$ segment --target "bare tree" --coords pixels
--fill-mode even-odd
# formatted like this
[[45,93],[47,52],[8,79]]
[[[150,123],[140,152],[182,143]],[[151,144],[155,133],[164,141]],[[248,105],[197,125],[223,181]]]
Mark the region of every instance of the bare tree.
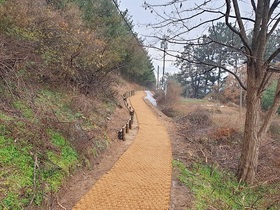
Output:
[[[239,37],[243,45],[241,48],[228,41],[217,40],[209,36],[208,41],[209,44],[214,43],[224,46],[228,51],[232,51],[243,56],[243,63],[247,64],[247,79],[246,84],[243,84],[234,68],[228,64],[222,65],[214,61],[207,62],[199,60],[194,56],[192,58],[186,57],[179,59],[187,59],[188,62],[206,65],[213,67],[217,67],[233,75],[247,92],[246,109],[247,107],[242,151],[238,171],[238,176],[240,180],[249,183],[253,183],[257,169],[260,143],[264,137],[280,104],[280,78],[278,81],[273,104],[264,118],[261,118],[261,98],[264,90],[270,84],[274,74],[280,72],[279,65],[277,68],[276,58],[280,53],[280,40],[273,50],[267,50],[268,43],[272,36],[280,36],[274,33],[279,28],[280,16],[280,0],[245,0],[241,1],[235,0],[200,0],[192,2],[187,0],[171,0],[168,2],[155,5],[145,2],[144,7],[157,14],[162,19],[158,23],[150,25],[155,29],[159,29],[167,34],[170,39],[168,41],[175,44],[186,44],[186,42],[194,44],[201,44],[196,40],[201,37],[192,38],[195,31],[202,33],[205,28],[215,24],[219,21],[224,21],[228,28]],[[156,37],[161,37],[161,35],[153,35]]]

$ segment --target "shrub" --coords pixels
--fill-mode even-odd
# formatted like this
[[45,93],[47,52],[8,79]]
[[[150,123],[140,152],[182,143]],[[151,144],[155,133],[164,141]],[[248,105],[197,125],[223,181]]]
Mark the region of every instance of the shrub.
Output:
[[174,117],[175,115],[175,109],[174,109],[177,104],[180,103],[181,99],[182,88],[180,86],[177,82],[173,80],[169,80],[167,84],[166,91],[167,92],[162,91],[158,91],[154,96],[163,113],[167,115],[167,116]]
[[280,127],[279,123],[275,122],[272,122],[269,129],[270,134],[274,137],[278,137],[279,139],[280,135]]
[[213,123],[210,114],[208,110],[198,109],[195,111],[190,113],[186,116],[189,121],[192,125],[193,126],[201,128],[205,128],[211,126]]

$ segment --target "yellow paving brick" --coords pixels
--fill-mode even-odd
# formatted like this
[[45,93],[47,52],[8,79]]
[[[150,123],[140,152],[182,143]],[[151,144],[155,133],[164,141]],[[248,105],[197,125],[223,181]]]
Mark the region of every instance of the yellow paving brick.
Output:
[[130,99],[137,115],[139,127],[139,131],[133,143],[123,155],[119,159],[109,172],[102,176],[89,191],[81,199],[73,208],[75,210],[88,210],[92,209],[101,210],[112,210],[116,209],[121,210],[136,210],[140,209],[147,210],[166,210],[169,208],[171,183],[172,163],[172,157],[170,141],[166,128],[160,122],[143,99],[145,92],[139,92]]

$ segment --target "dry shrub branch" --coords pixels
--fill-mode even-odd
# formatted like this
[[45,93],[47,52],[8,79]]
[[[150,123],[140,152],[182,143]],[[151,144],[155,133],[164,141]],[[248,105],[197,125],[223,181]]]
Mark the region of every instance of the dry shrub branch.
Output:
[[156,92],[155,96],[154,96],[162,112],[168,116],[175,116],[174,110],[175,112],[175,107],[180,103],[181,99],[182,88],[180,86],[176,81],[172,80],[168,80],[165,91],[162,91],[160,90]]

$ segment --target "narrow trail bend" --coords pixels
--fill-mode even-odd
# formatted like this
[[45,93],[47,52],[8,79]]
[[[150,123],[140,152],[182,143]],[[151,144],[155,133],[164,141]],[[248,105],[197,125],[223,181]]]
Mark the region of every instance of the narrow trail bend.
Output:
[[123,155],[119,159],[109,172],[101,177],[85,195],[81,199],[74,207],[75,210],[88,210],[92,209],[101,210],[109,210],[113,209],[124,210],[124,209],[131,210],[143,209],[144,210],[165,210],[169,209],[170,197],[172,166],[172,156],[170,140],[166,128],[161,123],[154,113],[145,102],[143,99],[145,92],[137,92],[137,94],[130,99],[131,103],[134,108],[137,115],[139,127],[139,131],[133,143]]

